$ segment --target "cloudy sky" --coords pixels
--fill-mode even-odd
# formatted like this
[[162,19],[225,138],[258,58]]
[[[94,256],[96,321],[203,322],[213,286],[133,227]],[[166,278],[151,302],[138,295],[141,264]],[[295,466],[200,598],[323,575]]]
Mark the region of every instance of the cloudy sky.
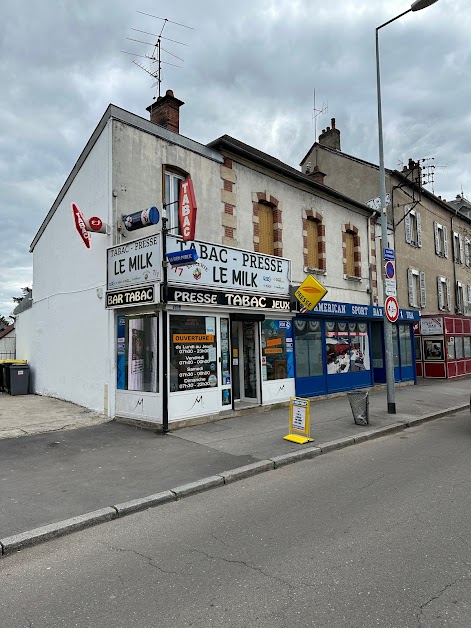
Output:
[[[120,51],[147,54],[153,50],[128,38],[151,42],[156,38],[130,29],[159,33],[163,23],[143,12],[187,25],[190,29],[167,22],[162,35],[187,45],[164,41],[164,48],[183,59],[182,63],[168,54],[162,57],[183,67],[163,66],[162,93],[169,88],[186,103],[181,112],[181,133],[204,144],[227,133],[296,167],[316,138],[313,117],[315,89],[317,110],[326,109],[317,119],[317,134],[335,117],[341,136],[342,150],[370,161],[378,162],[375,66],[375,28],[409,8],[408,0],[242,0],[232,4],[218,0],[85,0],[30,0],[2,3],[2,31],[0,37],[0,252],[0,314],[9,315],[13,308],[12,298],[32,283],[32,257],[29,245],[85,144],[109,102],[147,118],[146,108],[156,93],[151,77],[132,63],[133,57]],[[450,200],[462,191],[471,199],[471,10],[468,0],[441,0],[425,10],[408,14],[380,31],[385,161],[387,167],[396,168],[409,159],[434,158],[434,184],[427,189]]]

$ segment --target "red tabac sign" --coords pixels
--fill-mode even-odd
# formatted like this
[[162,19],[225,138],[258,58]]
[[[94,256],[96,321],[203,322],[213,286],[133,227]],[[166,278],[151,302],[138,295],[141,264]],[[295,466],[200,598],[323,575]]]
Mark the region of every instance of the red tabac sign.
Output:
[[184,241],[190,240],[194,240],[196,222],[197,208],[194,191],[193,184],[191,179],[186,179],[181,181],[180,188],[179,215],[179,220],[181,232]]
[[87,248],[90,248],[91,244],[90,234],[88,233],[85,220],[80,210],[76,204],[72,202],[72,209],[74,217],[75,226],[78,232]]

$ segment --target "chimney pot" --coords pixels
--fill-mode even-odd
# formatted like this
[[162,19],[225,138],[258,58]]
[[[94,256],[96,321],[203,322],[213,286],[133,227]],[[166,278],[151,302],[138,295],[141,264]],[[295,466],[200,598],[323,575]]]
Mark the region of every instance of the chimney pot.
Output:
[[331,125],[332,129],[335,129],[335,118],[332,118],[331,121]]

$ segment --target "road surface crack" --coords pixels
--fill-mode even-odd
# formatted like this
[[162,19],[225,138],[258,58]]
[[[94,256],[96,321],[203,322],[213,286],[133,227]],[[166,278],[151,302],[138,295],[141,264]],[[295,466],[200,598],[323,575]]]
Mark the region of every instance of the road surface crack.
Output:
[[471,582],[471,578],[461,577],[446,585],[435,595],[429,598],[424,604],[420,605],[420,611],[417,615],[418,624],[418,628],[421,628],[422,624],[422,620],[425,608],[431,603],[436,600],[440,598],[448,589],[454,586],[459,582],[467,582],[465,581]]
[[153,562],[154,560],[153,558],[132,549],[127,549],[118,547],[114,547],[108,544],[101,544],[109,549],[118,552],[126,553],[130,553],[142,558],[147,561],[149,566],[156,569],[162,573],[167,574],[180,576],[183,575],[179,572],[171,570],[166,570],[161,567]]

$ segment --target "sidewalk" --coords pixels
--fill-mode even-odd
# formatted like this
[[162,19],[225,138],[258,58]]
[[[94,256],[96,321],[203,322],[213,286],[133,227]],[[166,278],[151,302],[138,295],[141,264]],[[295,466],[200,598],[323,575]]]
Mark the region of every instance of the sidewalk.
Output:
[[[14,398],[0,393],[0,541],[23,532],[103,509],[109,520],[117,515],[114,506],[215,476],[221,485],[225,482],[218,474],[286,454],[315,455],[382,435],[378,430],[395,431],[416,423],[469,407],[471,378],[455,380],[420,380],[418,385],[396,387],[396,415],[387,415],[386,389],[370,391],[370,426],[355,425],[347,396],[313,400],[311,404],[311,434],[315,442],[301,446],[282,439],[288,432],[288,407],[226,418],[216,422],[184,428],[165,435],[108,420],[74,404],[32,395]],[[272,460],[268,465],[254,465],[259,470],[275,467]],[[185,492],[173,491],[172,498]],[[26,432],[32,435],[15,437]]]

